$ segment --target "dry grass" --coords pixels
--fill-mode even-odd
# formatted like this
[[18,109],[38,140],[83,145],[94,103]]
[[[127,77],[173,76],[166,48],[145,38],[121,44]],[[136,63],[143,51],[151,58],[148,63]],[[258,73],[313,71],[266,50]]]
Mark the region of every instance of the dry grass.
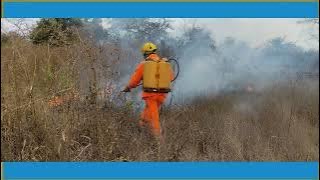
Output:
[[[92,100],[96,98],[97,94],[92,88],[97,88],[98,76],[88,75],[88,80],[78,87],[80,72],[96,73],[96,64],[102,52],[91,50],[95,48],[87,44],[81,44],[60,48],[52,48],[41,46],[35,46],[16,37],[11,43],[1,47],[1,161],[314,161],[319,160],[319,105],[318,80],[306,80],[277,85],[258,93],[235,92],[217,97],[196,98],[188,105],[165,107],[161,115],[161,123],[163,131],[164,143],[160,144],[150,135],[146,129],[140,129],[137,124],[138,119],[130,105],[121,108],[108,104],[102,106]],[[66,97],[64,103],[52,104],[54,95],[60,98]],[[89,67],[84,70],[78,67]]]
[[[246,94],[240,93],[236,93],[210,99],[199,99],[192,103],[192,105],[183,109],[186,111],[174,120],[170,120],[165,119],[166,136],[168,140],[168,145],[173,144],[182,148],[178,155],[172,156],[172,160],[181,160],[196,161],[200,160],[209,161],[213,160],[224,161],[305,161],[318,160],[319,146],[318,142],[319,136],[318,91],[307,92],[304,90],[300,92],[297,90],[291,94],[287,94],[292,87],[277,87],[274,89],[270,89],[260,93],[252,93]],[[182,110],[173,110],[169,115],[173,115]],[[172,152],[178,153],[174,149]]]

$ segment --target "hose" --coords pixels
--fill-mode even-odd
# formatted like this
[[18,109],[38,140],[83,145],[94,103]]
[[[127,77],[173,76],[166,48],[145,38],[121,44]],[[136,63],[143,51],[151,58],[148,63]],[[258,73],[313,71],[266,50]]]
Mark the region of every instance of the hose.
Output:
[[173,58],[169,58],[168,61],[171,62],[169,61],[174,61],[177,67],[177,73],[173,80],[170,82],[174,82],[178,77],[180,72],[180,67],[178,62],[177,59]]
[[[180,72],[180,68],[179,63],[177,60],[178,59],[173,58],[169,58],[169,60],[167,61],[171,62],[169,61],[174,61],[177,67],[177,71],[176,75],[172,81],[173,83],[178,77]],[[174,95],[175,94],[171,93],[170,100],[168,106],[171,106],[173,102]]]

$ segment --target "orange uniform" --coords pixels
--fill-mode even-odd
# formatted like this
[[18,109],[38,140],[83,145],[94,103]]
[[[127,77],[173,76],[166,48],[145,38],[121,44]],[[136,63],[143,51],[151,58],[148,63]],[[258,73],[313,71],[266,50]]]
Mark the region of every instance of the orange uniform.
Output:
[[[167,93],[146,92],[142,92],[142,98],[145,102],[145,107],[141,115],[142,120],[140,121],[140,125],[144,125],[147,124],[151,127],[152,131],[155,135],[160,135],[160,130],[159,113],[159,109],[165,100],[167,95]],[[130,79],[128,86],[130,89],[138,86],[142,79],[144,70],[143,71],[144,65],[144,61],[137,66],[137,67]],[[149,54],[148,58],[155,61],[159,61],[160,57],[156,54]],[[172,79],[174,78],[173,71],[172,74],[171,72]]]

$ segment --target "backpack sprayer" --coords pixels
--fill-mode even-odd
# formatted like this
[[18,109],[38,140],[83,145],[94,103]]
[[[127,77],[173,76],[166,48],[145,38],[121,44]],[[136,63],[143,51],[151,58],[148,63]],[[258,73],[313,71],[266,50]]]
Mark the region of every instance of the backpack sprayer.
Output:
[[[143,87],[143,91],[145,92],[149,92],[166,93],[171,92],[171,86],[172,82],[176,80],[179,74],[179,65],[177,60],[173,58],[169,58],[169,59],[164,58],[159,61],[154,61],[151,59],[147,59],[144,63],[143,82],[141,83]],[[175,62],[177,66],[177,73],[174,77],[171,62]]]
[[[172,58],[165,59],[167,58],[164,58],[159,61],[154,61],[150,59],[146,59],[144,63],[143,82],[137,85],[139,86],[143,85],[143,91],[145,92],[149,92],[166,93],[171,92],[171,84],[178,78],[180,71],[180,67],[178,62],[177,59],[170,57]],[[176,66],[176,73],[173,79],[172,78],[172,69],[171,62],[174,62]],[[126,91],[121,91],[124,92]]]
[[[158,62],[148,59],[146,59],[144,63],[143,82],[137,85],[139,86],[143,85],[143,91],[146,92],[166,93],[171,92],[171,85],[178,77],[180,72],[180,68],[178,60],[175,58],[171,57],[167,59],[163,59],[160,61],[156,61]],[[172,80],[172,68],[171,63],[174,62],[176,66],[175,65],[175,70],[176,74]],[[171,94],[171,97],[169,103],[170,107],[173,101],[173,94]],[[128,91],[124,90],[120,92],[129,92],[130,90]]]

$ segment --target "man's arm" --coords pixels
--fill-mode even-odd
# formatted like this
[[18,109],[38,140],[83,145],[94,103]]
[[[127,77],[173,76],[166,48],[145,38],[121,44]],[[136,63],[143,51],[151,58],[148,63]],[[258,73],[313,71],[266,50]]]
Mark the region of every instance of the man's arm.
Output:
[[141,63],[136,67],[135,71],[131,77],[127,86],[129,89],[137,87],[142,79],[143,75],[143,63]]

